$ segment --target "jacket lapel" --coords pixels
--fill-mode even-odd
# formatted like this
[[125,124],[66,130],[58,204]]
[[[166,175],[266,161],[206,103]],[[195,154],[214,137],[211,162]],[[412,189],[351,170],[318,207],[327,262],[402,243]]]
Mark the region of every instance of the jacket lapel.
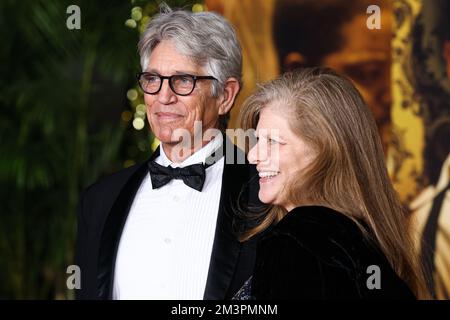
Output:
[[[233,228],[234,217],[235,215],[234,211],[240,191],[244,183],[248,181],[248,164],[236,164],[236,157],[234,157],[234,163],[227,164],[227,160],[225,157],[225,162],[222,181],[223,181],[214,241],[213,246],[205,291],[204,295],[204,299],[209,300],[226,299],[233,278],[236,271],[236,267],[240,254],[242,245],[238,240]],[[238,152],[242,153],[242,151],[232,144],[231,140],[225,139],[223,143],[226,143],[225,150],[231,147],[234,148],[234,155],[237,156]]]
[[[228,298],[231,284],[236,272],[236,268],[243,246],[238,240],[233,228],[236,202],[242,187],[249,179],[249,164],[239,164],[238,160],[245,159],[245,155],[228,139],[224,139],[225,155],[227,148],[233,148],[234,162],[226,159],[222,179],[222,187],[217,221],[213,246],[205,291],[204,299],[211,300],[224,299]],[[100,246],[97,275],[97,299],[112,299],[114,272],[118,248],[122,232],[132,204],[136,194],[144,178],[148,172],[147,161],[137,168],[125,184],[111,209],[103,227]],[[156,158],[159,154],[159,147],[154,153],[150,160]],[[253,257],[248,262],[252,265]]]

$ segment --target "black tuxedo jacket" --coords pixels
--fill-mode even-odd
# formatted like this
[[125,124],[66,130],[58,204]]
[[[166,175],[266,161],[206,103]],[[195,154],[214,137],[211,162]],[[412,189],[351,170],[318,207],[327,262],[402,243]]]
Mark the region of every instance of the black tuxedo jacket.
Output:
[[[136,193],[148,171],[147,163],[130,167],[100,180],[85,190],[80,200],[78,212],[78,222],[75,260],[81,271],[81,289],[77,290],[76,295],[77,299],[112,299],[112,294],[115,263],[119,243],[125,222]],[[224,139],[225,148],[233,148],[234,162],[230,163],[229,159],[225,158],[219,209],[210,263],[204,295],[204,299],[230,299],[251,275],[254,267],[256,242],[257,238],[241,243],[237,240],[235,230],[235,222],[243,220],[237,219],[235,209],[239,198],[244,205],[260,205],[257,195],[259,187],[256,170],[254,166],[247,163],[243,164],[236,164],[236,159],[245,159],[244,153],[229,141]]]

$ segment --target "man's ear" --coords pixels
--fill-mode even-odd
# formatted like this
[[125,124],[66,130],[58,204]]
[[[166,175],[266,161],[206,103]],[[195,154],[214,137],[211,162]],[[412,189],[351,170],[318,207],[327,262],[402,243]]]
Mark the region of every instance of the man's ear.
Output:
[[240,85],[238,80],[236,78],[230,77],[232,78],[228,78],[225,84],[224,89],[220,96],[219,97],[219,115],[223,115],[228,113],[231,109],[233,105],[237,95],[240,89]]

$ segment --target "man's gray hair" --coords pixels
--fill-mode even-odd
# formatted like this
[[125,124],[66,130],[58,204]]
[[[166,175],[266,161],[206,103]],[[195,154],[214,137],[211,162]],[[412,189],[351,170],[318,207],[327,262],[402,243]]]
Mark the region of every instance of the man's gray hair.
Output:
[[191,57],[199,66],[204,67],[207,74],[215,77],[218,81],[212,81],[212,94],[215,98],[221,93],[228,78],[235,77],[242,86],[242,56],[241,49],[235,32],[232,26],[220,15],[210,12],[201,12],[195,13],[182,10],[172,10],[164,3],[161,7],[161,12],[152,18],[141,37],[138,45],[142,69],[145,71],[148,66],[149,59],[153,49],[163,40],[172,40],[180,54]]

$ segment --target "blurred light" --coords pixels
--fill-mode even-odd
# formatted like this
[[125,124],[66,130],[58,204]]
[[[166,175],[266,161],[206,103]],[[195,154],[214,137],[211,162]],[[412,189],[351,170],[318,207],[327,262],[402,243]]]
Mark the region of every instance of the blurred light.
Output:
[[137,24],[135,20],[131,19],[127,19],[125,23],[126,26],[130,28],[136,28]]
[[131,101],[133,101],[137,99],[138,95],[138,94],[137,90],[133,89],[131,89],[127,91],[127,98]]
[[131,112],[129,111],[123,111],[121,115],[121,119],[125,122],[129,122],[132,118],[133,116]]
[[145,113],[146,111],[146,106],[144,104],[140,104],[136,106],[136,112],[141,112]]
[[151,149],[152,151],[156,150],[160,143],[160,141],[155,137],[151,145]]
[[123,165],[124,168],[127,168],[135,164],[135,161],[130,159],[128,160],[126,160]]
[[204,10],[204,6],[201,4],[194,4],[192,8],[192,12],[196,13],[199,12],[203,12]]
[[142,130],[144,127],[145,123],[143,119],[141,118],[135,118],[133,121],[133,127],[137,130]]
[[145,113],[143,113],[138,111],[134,113],[134,118],[139,118],[145,120]]
[[136,115],[142,118],[145,118],[145,113],[146,115],[145,111],[138,110],[137,112],[136,110]]
[[147,25],[150,20],[150,17],[148,16],[144,16],[141,20],[139,28],[140,33],[142,33],[145,29]]
[[137,21],[141,20],[142,16],[142,8],[138,7],[134,7],[131,12],[131,18],[136,21]]

